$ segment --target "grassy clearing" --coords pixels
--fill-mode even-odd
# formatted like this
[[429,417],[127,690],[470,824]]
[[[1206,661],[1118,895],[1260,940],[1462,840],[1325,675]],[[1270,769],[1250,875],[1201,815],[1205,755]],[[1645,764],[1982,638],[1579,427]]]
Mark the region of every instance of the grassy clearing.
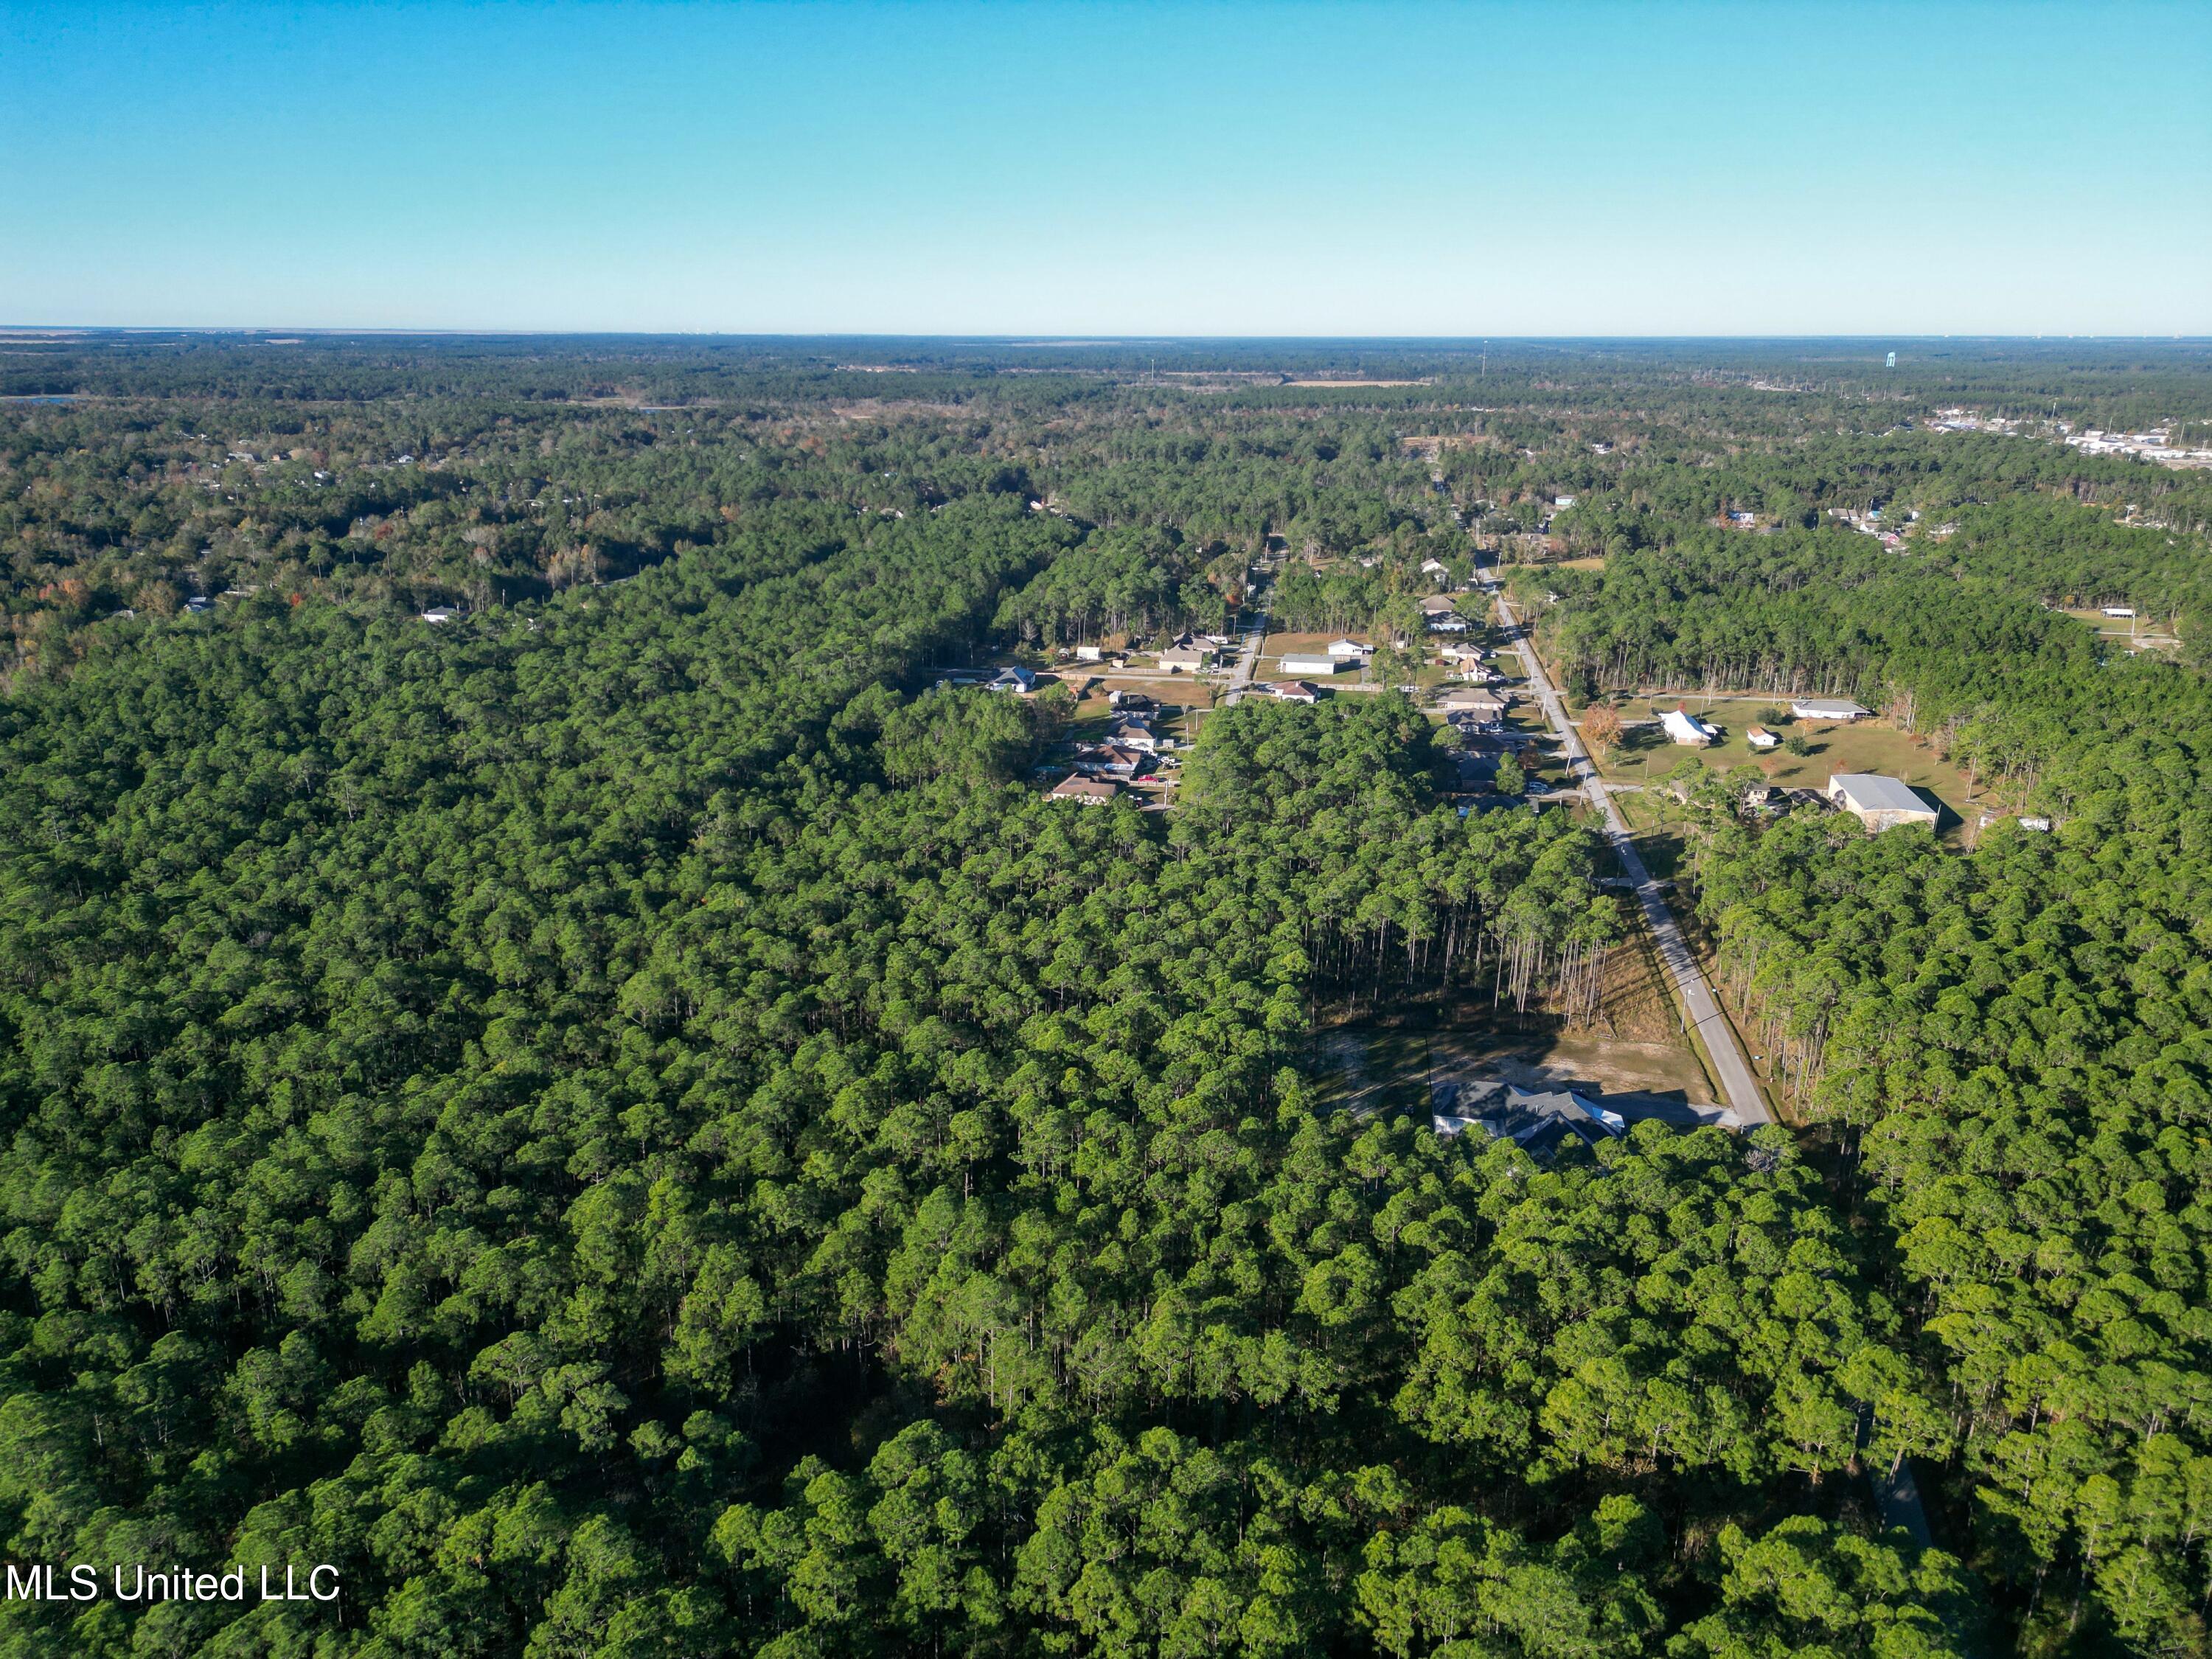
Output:
[[[1655,784],[1686,757],[1723,773],[1750,765],[1779,787],[1820,789],[1837,772],[1868,772],[1896,777],[1938,799],[1956,819],[1966,820],[1979,800],[1970,801],[1964,774],[1936,754],[1925,738],[1906,734],[1880,720],[1839,726],[1796,720],[1778,724],[1762,719],[1764,711],[1778,706],[1769,698],[1710,699],[1692,698],[1638,699],[1620,709],[1625,720],[1656,720],[1660,710],[1685,705],[1694,716],[1721,729],[1723,739],[1704,749],[1674,745],[1656,725],[1631,730],[1626,746],[1600,761],[1601,774],[1610,781]],[[1811,752],[1801,757],[1780,750],[1758,754],[1749,748],[1743,733],[1752,724],[1764,724],[1782,737],[1803,736]]]

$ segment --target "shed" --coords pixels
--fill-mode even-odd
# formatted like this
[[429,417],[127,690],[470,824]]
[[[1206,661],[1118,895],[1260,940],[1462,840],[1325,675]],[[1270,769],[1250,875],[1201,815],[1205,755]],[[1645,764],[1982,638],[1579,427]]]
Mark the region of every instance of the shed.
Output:
[[1330,655],[1295,655],[1280,658],[1279,665],[1285,673],[1294,676],[1317,675],[1331,677],[1345,665],[1344,660]]
[[1850,700],[1803,699],[1793,702],[1791,708],[1793,715],[1802,719],[1849,722],[1868,717],[1872,711]]
[[1747,727],[1745,736],[1748,746],[1754,750],[1765,751],[1778,747],[1782,740],[1778,735],[1762,726],[1754,724]]

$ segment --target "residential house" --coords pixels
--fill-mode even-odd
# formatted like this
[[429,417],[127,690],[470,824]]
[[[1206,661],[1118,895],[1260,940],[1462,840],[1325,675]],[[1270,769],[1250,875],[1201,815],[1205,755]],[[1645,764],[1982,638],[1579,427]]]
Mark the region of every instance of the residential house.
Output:
[[1592,1146],[1625,1133],[1626,1119],[1573,1091],[1529,1091],[1507,1085],[1489,1089],[1443,1082],[1432,1088],[1432,1127],[1437,1133],[1449,1137],[1477,1127],[1494,1139],[1511,1140],[1538,1158],[1548,1159],[1571,1140]]
[[1900,780],[1876,774],[1838,774],[1832,776],[1823,793],[1837,807],[1858,817],[1869,830],[1877,833],[1893,828],[1921,823],[1933,829],[1939,820],[1939,811]]
[[457,618],[460,613],[452,607],[437,606],[421,611],[421,619],[430,623],[441,623]]
[[1170,672],[1197,672],[1209,665],[1212,658],[1212,648],[1204,647],[1178,645],[1159,653],[1157,659],[1159,666]]
[[1717,735],[1716,729],[1688,714],[1685,709],[1679,708],[1674,710],[1662,711],[1661,723],[1671,741],[1678,745],[1705,746],[1711,744]]
[[1048,793],[1048,799],[1071,800],[1087,805],[1107,805],[1115,800],[1120,793],[1119,785],[1110,781],[1071,775]]
[[1456,609],[1455,600],[1447,593],[1426,596],[1420,602],[1420,608],[1425,614],[1432,618],[1438,616],[1455,612]]
[[1800,699],[1791,704],[1792,714],[1802,719],[1848,722],[1868,717],[1871,711],[1849,700]]
[[1155,752],[1159,745],[1159,739],[1148,724],[1141,718],[1132,717],[1115,720],[1109,727],[1105,739],[1108,744],[1146,753]]
[[1454,612],[1430,613],[1425,624],[1431,632],[1454,634],[1469,632],[1470,625],[1467,619]]
[[1079,747],[1075,763],[1078,770],[1090,775],[1126,778],[1133,777],[1147,767],[1150,758],[1147,754],[1120,745],[1109,744]]
[[1303,681],[1272,682],[1262,688],[1266,693],[1279,701],[1312,704],[1318,701],[1319,689]]
[[1419,574],[1449,578],[1449,567],[1441,561],[1432,557],[1425,560],[1419,568]]
[[1330,658],[1352,660],[1363,659],[1372,652],[1373,647],[1358,641],[1346,638],[1332,641],[1327,647],[1327,653]]
[[1078,661],[1094,663],[1102,661],[1103,654],[1103,647],[1093,644],[1084,644],[1074,647],[1074,655]]
[[1011,692],[1025,695],[1034,692],[1036,677],[1033,672],[1019,666],[1009,666],[1001,669],[986,683],[986,689],[996,692]]
[[1755,751],[1769,751],[1779,746],[1782,740],[1778,735],[1762,726],[1754,724],[1746,729],[1746,739],[1749,747]]
[[1109,708],[1118,713],[1127,714],[1150,714],[1160,707],[1152,696],[1139,690],[1117,689],[1109,691],[1108,698]]
[[1505,694],[1485,690],[1456,688],[1445,690],[1438,698],[1436,707],[1448,715],[1464,714],[1485,724],[1502,720],[1510,704]]

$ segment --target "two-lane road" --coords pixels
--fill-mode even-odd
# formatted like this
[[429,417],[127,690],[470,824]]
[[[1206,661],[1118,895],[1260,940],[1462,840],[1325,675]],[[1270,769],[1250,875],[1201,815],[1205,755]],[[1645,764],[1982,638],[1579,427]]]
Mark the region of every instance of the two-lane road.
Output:
[[1483,590],[1494,595],[1499,616],[1525,666],[1530,685],[1565,750],[1570,778],[1579,782],[1601,816],[1626,876],[1632,883],[1650,933],[1688,1020],[1703,1042],[1730,1109],[1745,1127],[1772,1121],[1735,1032],[1721,1012],[1710,987],[1632,841],[1627,825],[1583,747],[1523,625],[1489,572],[1477,568]]

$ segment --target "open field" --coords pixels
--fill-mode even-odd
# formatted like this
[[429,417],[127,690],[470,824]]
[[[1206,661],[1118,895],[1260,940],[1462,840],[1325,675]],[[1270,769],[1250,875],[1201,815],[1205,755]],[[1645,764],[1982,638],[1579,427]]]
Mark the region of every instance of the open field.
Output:
[[2172,621],[2143,617],[2132,619],[2106,617],[2099,609],[2064,609],[2062,613],[2083,623],[2110,642],[2128,644],[2142,649],[2177,650],[2180,645]]
[[[1957,820],[1968,820],[1970,804],[1963,773],[1937,756],[1926,741],[1875,720],[1832,725],[1803,720],[1776,725],[1761,721],[1761,711],[1777,706],[1773,698],[1708,699],[1688,698],[1637,699],[1620,710],[1625,720],[1656,720],[1658,709],[1683,706],[1700,720],[1721,728],[1722,740],[1703,749],[1672,744],[1656,725],[1632,729],[1626,747],[1600,760],[1600,773],[1610,782],[1656,783],[1686,757],[1721,772],[1753,765],[1772,784],[1784,787],[1819,789],[1836,772],[1869,772],[1893,776],[1935,797]],[[1748,726],[1764,723],[1783,738],[1803,735],[1810,744],[1810,754],[1796,757],[1779,749],[1759,755],[1750,750],[1742,735]]]

